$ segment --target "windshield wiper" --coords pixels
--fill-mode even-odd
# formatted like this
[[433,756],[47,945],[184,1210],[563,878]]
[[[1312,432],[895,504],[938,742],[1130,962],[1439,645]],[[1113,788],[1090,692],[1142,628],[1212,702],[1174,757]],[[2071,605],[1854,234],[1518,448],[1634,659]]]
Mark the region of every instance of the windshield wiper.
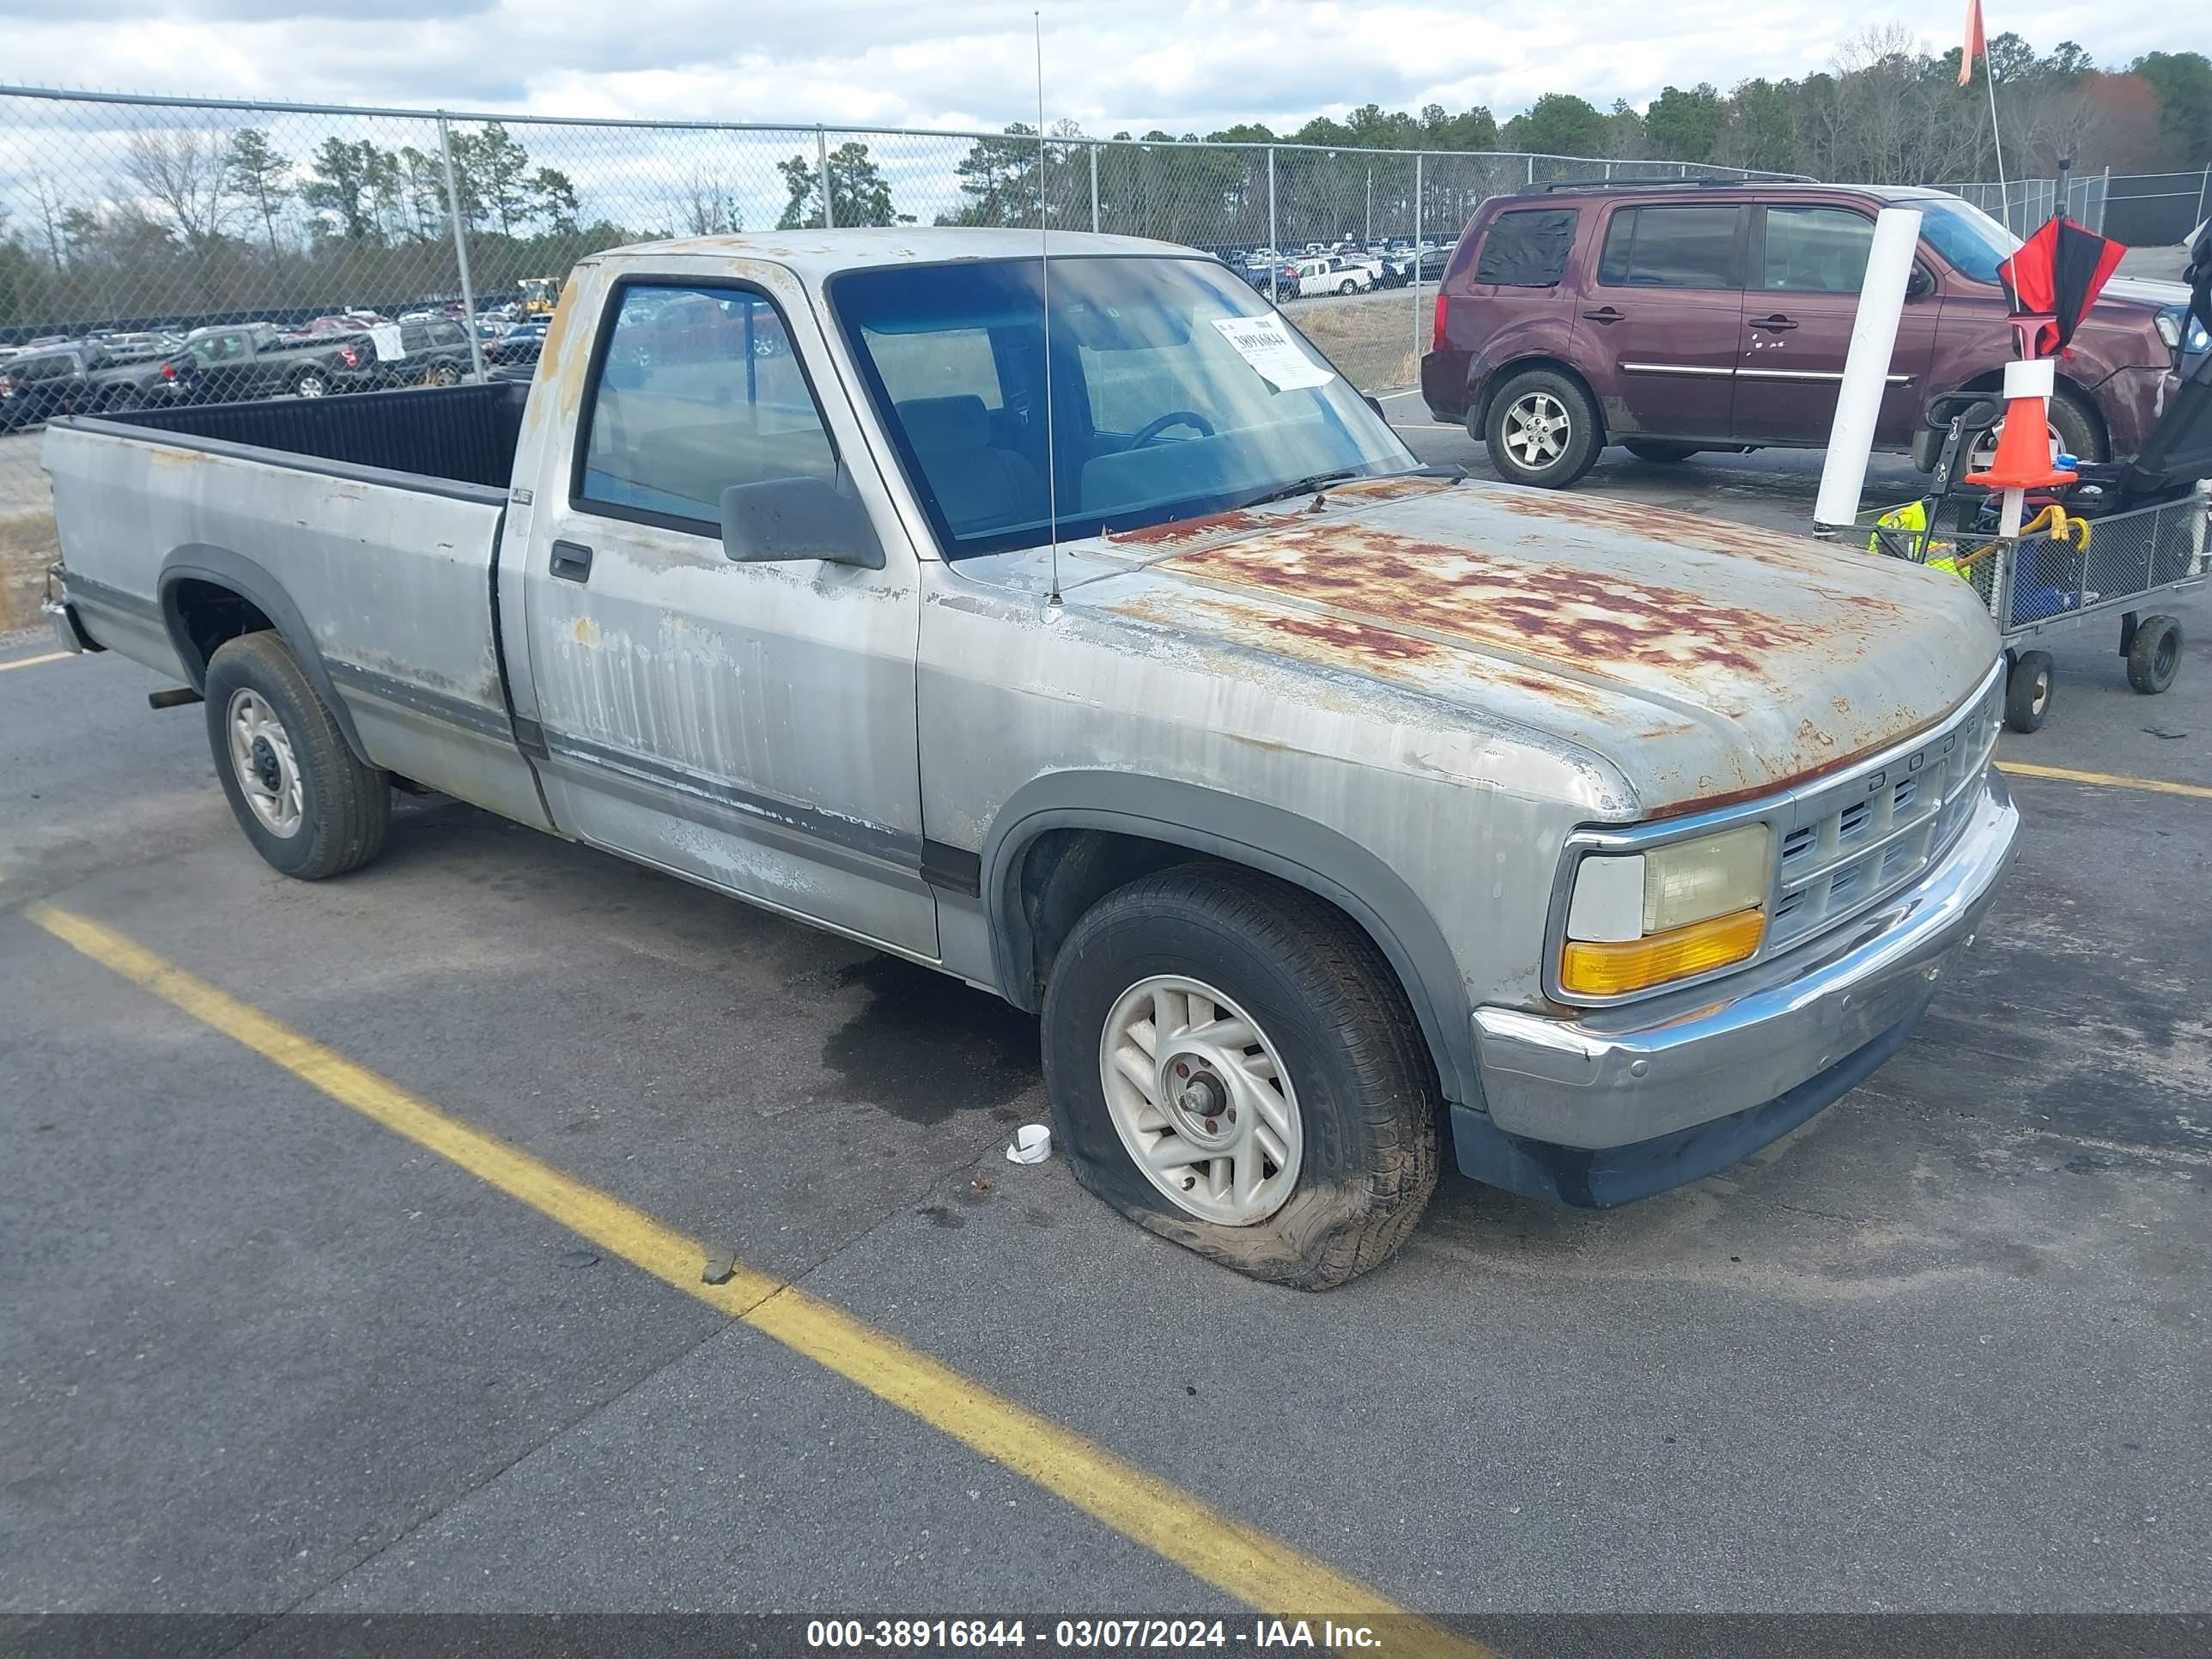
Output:
[[[1352,466],[1310,476],[1291,483],[1267,490],[1240,501],[1238,507],[1261,505],[1304,495],[1323,494],[1328,486],[1365,476],[1363,467]],[[1468,475],[1465,468],[1453,464],[1423,465],[1388,477],[1431,477],[1462,483]]]

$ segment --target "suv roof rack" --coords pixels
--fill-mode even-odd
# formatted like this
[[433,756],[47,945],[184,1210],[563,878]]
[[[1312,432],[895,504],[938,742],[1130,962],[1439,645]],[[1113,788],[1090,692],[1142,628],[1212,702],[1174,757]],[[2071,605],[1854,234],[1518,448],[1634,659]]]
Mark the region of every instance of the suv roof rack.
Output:
[[1731,188],[1759,185],[1814,185],[1820,182],[1807,175],[1785,175],[1762,179],[1735,178],[1699,179],[1597,180],[1549,182],[1540,185],[1525,186],[1518,194],[1545,194],[1559,192],[1595,192],[1677,189]]

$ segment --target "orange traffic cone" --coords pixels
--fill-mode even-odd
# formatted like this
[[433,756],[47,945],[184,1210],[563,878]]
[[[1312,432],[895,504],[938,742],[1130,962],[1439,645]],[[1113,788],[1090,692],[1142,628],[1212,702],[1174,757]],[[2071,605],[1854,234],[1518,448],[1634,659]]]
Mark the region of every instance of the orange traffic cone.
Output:
[[2013,492],[2075,483],[2077,473],[2055,469],[2050,447],[2047,402],[2055,389],[2055,367],[2050,359],[2014,362],[2007,365],[2004,382],[2007,411],[1992,463],[1986,471],[1969,474],[1965,482],[1986,488]]

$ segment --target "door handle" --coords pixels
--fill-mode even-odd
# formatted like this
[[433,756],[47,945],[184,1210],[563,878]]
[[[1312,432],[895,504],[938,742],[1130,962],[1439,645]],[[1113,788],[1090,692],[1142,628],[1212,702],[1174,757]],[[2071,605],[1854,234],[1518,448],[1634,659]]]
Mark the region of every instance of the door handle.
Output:
[[556,578],[582,583],[588,581],[593,556],[592,548],[582,544],[566,541],[554,541],[550,550],[550,574]]
[[1583,311],[1581,314],[1584,319],[1605,325],[1608,325],[1622,319],[1624,314],[1608,305],[1597,309]]
[[1778,313],[1763,319],[1754,319],[1748,324],[1750,327],[1772,332],[1783,332],[1796,329],[1799,325],[1793,319]]

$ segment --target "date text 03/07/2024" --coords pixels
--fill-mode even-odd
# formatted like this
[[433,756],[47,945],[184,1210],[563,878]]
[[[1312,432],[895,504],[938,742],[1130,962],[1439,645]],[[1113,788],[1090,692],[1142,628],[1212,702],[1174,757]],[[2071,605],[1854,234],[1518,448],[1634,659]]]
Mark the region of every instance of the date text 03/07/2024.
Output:
[[1237,1628],[1220,1619],[1063,1619],[1032,1628],[1027,1620],[933,1619],[811,1620],[805,1632],[808,1648],[818,1650],[876,1649],[933,1650],[1041,1646],[1072,1650],[1177,1650],[1243,1646],[1257,1649],[1313,1648],[1341,1650],[1377,1650],[1384,1644],[1371,1626],[1323,1620],[1257,1619],[1247,1628]]

